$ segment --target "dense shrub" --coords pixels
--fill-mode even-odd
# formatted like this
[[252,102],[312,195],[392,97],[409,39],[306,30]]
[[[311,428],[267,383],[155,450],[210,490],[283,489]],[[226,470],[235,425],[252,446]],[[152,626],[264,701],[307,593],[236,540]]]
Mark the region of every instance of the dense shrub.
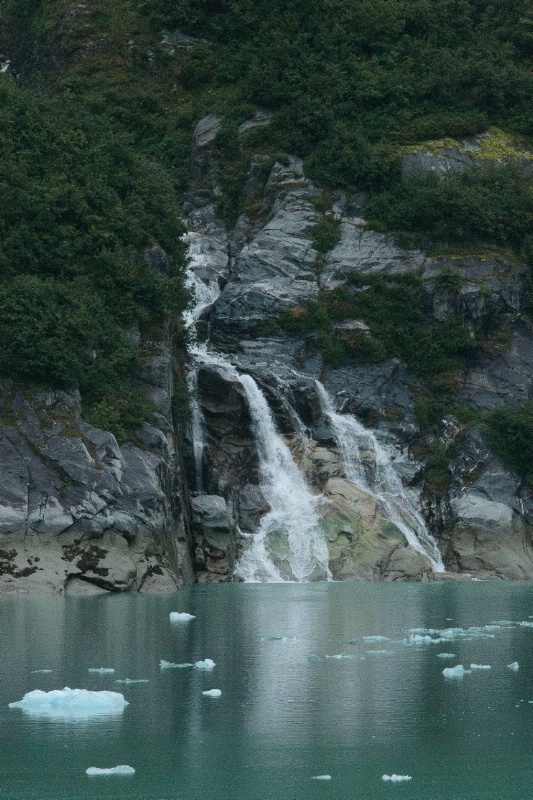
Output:
[[484,425],[491,447],[502,459],[506,465],[518,474],[524,482],[533,485],[533,403],[528,402],[514,407],[504,407],[495,409],[486,415]]
[[511,247],[519,252],[526,245],[533,225],[533,182],[530,175],[517,165],[482,164],[461,174],[454,174],[442,179],[433,174],[411,174],[387,190],[370,198],[366,209],[369,224],[382,230],[408,231],[412,235],[413,242],[431,244],[442,242],[463,243],[489,243]]
[[[114,407],[105,424],[122,435],[141,420],[147,408],[137,389],[141,354],[129,343],[123,331],[133,323],[152,328],[162,323],[168,313],[180,313],[186,301],[183,280],[185,256],[173,186],[162,170],[135,152],[127,138],[110,130],[105,123],[77,107],[48,96],[19,89],[5,75],[0,76],[0,370],[17,380],[58,388],[79,388],[87,413],[99,403],[101,422],[104,408]],[[156,246],[164,248],[169,258],[160,270],[146,261],[145,249]]]

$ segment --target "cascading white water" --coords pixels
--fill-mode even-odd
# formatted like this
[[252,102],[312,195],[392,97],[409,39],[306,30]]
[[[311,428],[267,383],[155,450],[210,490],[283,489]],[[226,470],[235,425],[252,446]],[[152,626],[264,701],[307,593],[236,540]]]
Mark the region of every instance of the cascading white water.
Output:
[[[404,535],[410,547],[428,557],[434,572],[443,573],[445,569],[440,552],[422,517],[408,496],[385,451],[381,446],[372,432],[365,428],[352,416],[335,412],[332,401],[322,384],[317,380],[317,390],[321,403],[323,412],[329,419],[343,457],[346,478],[371,494],[379,503],[389,519]],[[375,460],[375,472],[371,487],[365,473],[363,455],[365,451],[372,453]]]
[[[196,270],[207,267],[207,260],[205,254],[205,246],[201,236],[190,231],[184,238],[188,245],[188,252],[190,261],[185,284],[190,291],[195,301],[194,306],[184,312],[183,319],[185,326],[191,333],[194,340],[196,339],[196,325],[203,311],[215,302],[220,294],[220,287],[217,279],[206,282],[199,279]],[[203,416],[197,398],[197,384],[198,370],[196,364],[189,371],[187,378],[191,409],[191,422],[196,483],[196,489],[200,492],[204,492],[203,475],[204,429]],[[193,344],[192,351],[193,356],[196,350]]]
[[239,379],[245,390],[256,437],[259,459],[262,492],[270,506],[270,511],[262,517],[258,531],[251,539],[250,545],[237,564],[236,573],[246,581],[269,581],[282,580],[281,574],[272,562],[268,552],[269,538],[273,535],[286,536],[288,546],[283,554],[288,561],[293,578],[298,581],[305,581],[315,577],[330,579],[327,544],[321,531],[316,506],[319,498],[312,494],[302,474],[295,463],[288,447],[277,433],[269,406],[254,380],[248,375],[242,375]]
[[[259,461],[261,491],[271,508],[262,518],[257,532],[249,536],[249,544],[235,567],[235,574],[247,582],[282,582],[287,580],[304,581],[312,579],[331,579],[328,563],[328,549],[320,527],[320,518],[315,508],[321,499],[311,492],[289,449],[277,431],[271,411],[263,394],[251,376],[237,372],[231,362],[219,354],[209,352],[205,345],[197,345],[192,350],[197,364],[222,368],[231,377],[240,382],[244,389],[252,421]],[[274,562],[272,555],[274,549],[278,560],[286,563],[287,567],[284,576]]]

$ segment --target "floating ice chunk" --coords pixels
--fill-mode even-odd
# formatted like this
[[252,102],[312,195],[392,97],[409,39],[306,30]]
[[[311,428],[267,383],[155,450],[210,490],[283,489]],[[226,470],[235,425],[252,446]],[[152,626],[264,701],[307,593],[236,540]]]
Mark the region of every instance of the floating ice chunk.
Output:
[[317,654],[311,654],[308,658],[308,662],[313,663],[320,662],[325,660],[324,657],[316,655]]
[[202,695],[212,697],[220,697],[222,693],[221,690],[215,688],[210,690],[202,691]]
[[128,765],[120,765],[110,768],[106,768],[90,767],[86,770],[86,774],[90,776],[119,775],[131,775],[135,774],[135,769]]
[[114,715],[122,713],[124,708],[128,703],[122,694],[108,691],[91,691],[83,689],[71,689],[67,687],[61,690],[54,690],[47,692],[40,690],[34,690],[25,694],[21,701],[9,703],[9,708],[20,708],[31,715],[65,719],[85,719],[89,717],[101,715]]
[[518,623],[520,627],[529,627],[533,628],[533,622],[529,621],[522,621]]
[[442,672],[445,678],[462,678],[466,674],[470,674],[470,670],[466,670],[461,664],[451,668],[445,668]]
[[331,775],[326,774],[324,775],[320,775],[314,776],[313,775],[311,779],[315,780],[319,780],[326,781],[331,780]]
[[490,624],[501,626],[513,626],[517,623],[515,621],[507,620],[495,620],[490,622],[492,623]]
[[394,654],[394,651],[385,649],[378,649],[374,650],[366,650],[365,653],[367,655],[390,655]]
[[160,660],[160,669],[177,669],[193,667],[193,663],[175,663],[164,660]]
[[444,652],[443,652],[438,654],[437,653],[437,657],[445,659],[452,658],[456,657],[454,653]]
[[344,659],[353,659],[357,658],[357,654],[347,653],[340,653],[338,654],[330,655],[326,655],[325,658],[326,659],[330,660],[331,659],[339,660]]
[[108,674],[112,674],[116,671],[115,670],[114,668],[108,668],[103,667],[99,668],[89,668],[88,671],[89,673]]
[[34,669],[36,670],[31,670],[31,674],[49,674],[53,672],[53,670],[49,669]]
[[509,669],[516,672],[517,671],[519,670],[519,663],[515,661],[507,665],[508,669]]
[[150,681],[147,679],[134,679],[126,678],[124,679],[118,679],[114,682],[116,683],[123,684],[132,684],[147,683]]
[[470,663],[470,669],[473,670],[490,670],[492,666],[488,665],[484,665],[472,663],[471,665]]
[[216,665],[214,661],[208,658],[203,660],[195,662],[194,665],[195,668],[205,670],[209,670],[213,669]]
[[412,780],[412,776],[406,775],[398,775],[393,773],[392,775],[383,774],[382,779],[384,781],[397,782],[408,781]]
[[433,638],[429,635],[411,634],[408,639],[404,639],[403,642],[404,644],[409,646],[416,645],[420,645],[441,643],[447,640],[443,638]]
[[185,612],[170,612],[170,622],[186,622],[195,619],[195,615]]
[[367,643],[389,641],[389,637],[378,635],[374,635],[376,636],[363,636],[362,639],[365,643]]

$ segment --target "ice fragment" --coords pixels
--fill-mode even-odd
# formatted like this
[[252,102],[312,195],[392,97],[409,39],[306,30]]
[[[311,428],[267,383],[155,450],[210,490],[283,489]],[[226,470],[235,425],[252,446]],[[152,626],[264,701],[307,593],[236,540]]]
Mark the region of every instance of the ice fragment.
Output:
[[313,775],[311,779],[315,780],[319,780],[326,781],[331,780],[331,775],[326,774],[324,775],[320,775],[314,776]]
[[164,660],[160,660],[160,669],[167,669],[184,668],[193,667],[193,663],[175,663]]
[[517,671],[519,670],[519,663],[515,661],[510,664],[507,665],[508,669],[509,669],[516,672]]
[[83,689],[71,689],[67,687],[61,690],[53,690],[48,692],[40,690],[34,690],[25,694],[22,700],[8,704],[10,708],[20,708],[32,715],[53,718],[85,719],[92,716],[115,714],[120,714],[128,703],[122,694],[108,691],[91,691]]
[[202,692],[202,695],[212,697],[220,697],[222,693],[221,690],[214,688],[216,689],[207,690]]
[[382,779],[384,781],[398,782],[412,780],[412,776],[406,775],[398,775],[393,773],[392,775],[383,774]]
[[195,615],[185,612],[170,612],[170,622],[185,622],[190,620],[195,619]]
[[90,776],[115,775],[131,775],[135,774],[135,769],[128,765],[120,765],[110,768],[106,768],[90,767],[86,770],[86,774]]
[[444,652],[442,653],[437,654],[437,657],[446,659],[455,657],[455,654],[453,653]]
[[465,670],[461,664],[451,668],[445,668],[442,672],[445,678],[462,678],[466,674],[470,674],[470,670]]
[[213,669],[216,665],[214,661],[208,658],[203,660],[195,662],[194,665],[195,668],[205,670],[209,670]]
[[484,665],[472,663],[470,666],[471,671],[472,670],[490,670],[492,666],[488,665]]
[[112,674],[116,671],[115,670],[114,668],[106,668],[103,667],[99,668],[89,668],[88,671],[89,673],[108,674]]

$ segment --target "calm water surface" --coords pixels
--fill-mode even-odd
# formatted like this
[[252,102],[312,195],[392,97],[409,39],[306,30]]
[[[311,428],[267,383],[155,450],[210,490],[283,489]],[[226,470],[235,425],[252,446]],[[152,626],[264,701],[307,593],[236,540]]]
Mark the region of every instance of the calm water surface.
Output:
[[[166,597],[110,596],[94,598],[7,598],[0,600],[0,800],[183,800],[352,800],[365,798],[419,800],[525,800],[533,795],[533,627],[517,623],[533,621],[532,584],[479,582],[466,584],[333,584],[196,586]],[[7,706],[32,689],[59,689],[64,687],[121,691],[130,703],[119,716],[78,721],[34,716]],[[496,621],[500,628],[477,630],[443,643],[408,644],[413,629],[485,626]],[[85,771],[89,766],[110,767],[128,763],[137,771],[133,777],[87,777]],[[445,680],[442,669],[459,663],[492,665],[490,670],[477,670],[459,680]],[[190,662],[206,658],[216,661],[215,670],[160,669],[159,661]],[[187,611],[197,616],[191,623],[170,624],[170,611]],[[382,781],[383,773],[413,776],[410,782],[394,784]],[[219,699],[202,696],[203,689],[221,688]],[[88,673],[94,667],[113,667],[113,675]],[[115,679],[147,679],[149,683],[117,684]],[[330,782],[311,779],[323,773],[331,775]],[[456,655],[447,661],[436,656],[446,651]],[[515,673],[506,666],[516,660],[521,667]],[[389,637],[381,641],[364,641],[373,636]],[[340,653],[352,658],[325,658]],[[31,670],[52,669],[48,675]]]

